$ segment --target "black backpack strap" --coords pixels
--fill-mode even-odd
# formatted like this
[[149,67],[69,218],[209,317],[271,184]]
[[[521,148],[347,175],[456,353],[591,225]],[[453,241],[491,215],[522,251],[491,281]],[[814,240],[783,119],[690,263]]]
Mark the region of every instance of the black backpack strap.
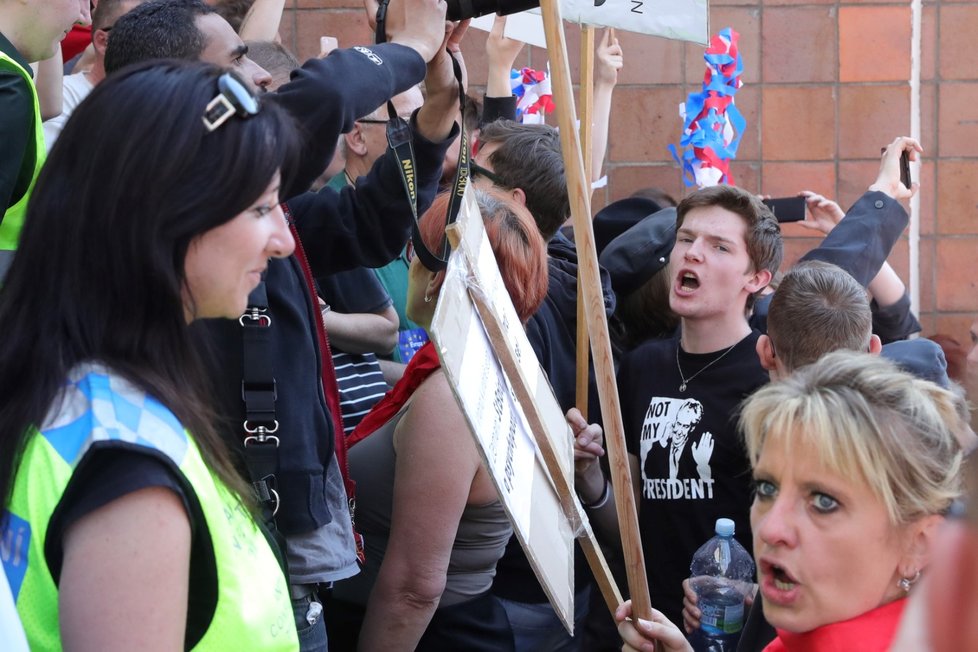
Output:
[[253,487],[266,525],[275,533],[274,517],[279,507],[279,498],[276,488],[276,475],[278,471],[279,438],[277,434],[279,427],[275,412],[277,389],[273,368],[271,345],[272,320],[269,314],[265,282],[264,277],[249,297],[248,307],[238,320],[242,328],[243,350],[243,375],[241,387],[241,394],[245,409],[245,418],[242,425],[245,460]]

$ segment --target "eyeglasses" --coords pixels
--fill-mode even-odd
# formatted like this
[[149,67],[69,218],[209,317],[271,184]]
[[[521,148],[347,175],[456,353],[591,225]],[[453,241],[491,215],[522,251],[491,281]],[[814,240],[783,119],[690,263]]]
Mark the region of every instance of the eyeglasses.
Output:
[[250,91],[239,79],[229,73],[224,73],[218,77],[218,94],[208,104],[202,117],[205,126],[208,132],[213,132],[235,115],[245,119],[257,114],[260,108],[257,98]]
[[497,175],[493,172],[479,165],[473,161],[470,161],[470,173],[472,177],[482,176],[490,180],[494,184],[503,187],[507,187],[507,184]]

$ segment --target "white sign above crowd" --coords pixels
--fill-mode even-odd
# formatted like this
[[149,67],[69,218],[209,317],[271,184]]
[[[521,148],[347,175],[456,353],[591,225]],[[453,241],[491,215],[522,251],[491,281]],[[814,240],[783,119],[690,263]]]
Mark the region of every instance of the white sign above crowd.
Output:
[[[611,27],[622,30],[706,45],[709,41],[709,17],[707,0],[671,0],[667,3],[648,0],[561,0],[560,7],[563,20],[599,27]],[[506,37],[540,47],[547,48],[541,11],[537,8],[508,16],[504,33]],[[491,30],[495,14],[472,19],[470,26],[487,32]]]

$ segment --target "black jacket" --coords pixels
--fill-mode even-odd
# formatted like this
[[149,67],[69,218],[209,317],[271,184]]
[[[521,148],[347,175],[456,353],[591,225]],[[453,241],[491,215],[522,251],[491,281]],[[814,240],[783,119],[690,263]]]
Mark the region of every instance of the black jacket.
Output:
[[[548,290],[544,302],[528,322],[526,328],[528,337],[542,367],[546,371],[560,406],[565,411],[576,405],[575,391],[576,377],[577,286],[578,264],[575,244],[558,232],[548,244]],[[606,315],[610,317],[614,310],[616,302],[609,275],[603,268],[599,267]],[[598,415],[600,411],[589,409],[589,415]]]
[[[351,129],[356,118],[368,113],[391,97],[422,81],[426,65],[415,51],[395,44],[371,46],[369,54],[355,49],[334,51],[326,60],[309,60],[275,96],[295,116],[307,142],[297,183],[291,185],[288,205],[314,276],[364,266],[382,265],[395,257],[405,245],[413,219],[393,156],[383,156],[355,187],[295,195],[295,189],[304,188],[325,169],[340,134]],[[277,391],[275,408],[281,442],[277,482],[281,505],[275,522],[286,536],[313,531],[332,520],[324,496],[324,473],[334,449],[333,422],[324,397],[321,370],[323,355],[317,334],[319,312],[303,275],[302,262],[296,254],[286,259],[270,259],[265,282],[272,323],[272,355]],[[240,450],[244,409],[241,393],[243,342],[241,326],[234,320],[205,320],[194,326],[212,354],[211,376],[218,395],[222,434]],[[444,154],[455,133],[442,143],[432,143],[415,134],[414,145],[418,175],[420,213],[433,200]]]
[[[909,223],[909,216],[898,201],[879,191],[866,191],[846,213],[845,217],[825,238],[817,247],[804,255],[802,261],[817,260],[835,264],[853,276],[863,287],[867,287],[879,272],[896,242]],[[873,313],[873,332],[879,335],[884,344],[905,339],[911,334],[921,330],[921,325],[910,309],[909,295],[905,294],[903,298],[893,305],[881,308],[873,301],[871,305]],[[750,322],[752,327],[766,333],[767,310],[772,295],[768,295],[756,303]]]

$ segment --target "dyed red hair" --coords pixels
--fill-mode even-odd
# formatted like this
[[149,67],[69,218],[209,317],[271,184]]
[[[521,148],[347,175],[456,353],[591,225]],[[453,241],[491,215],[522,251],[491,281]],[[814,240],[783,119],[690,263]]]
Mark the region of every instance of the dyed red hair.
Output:
[[[548,278],[546,245],[532,217],[526,208],[506,195],[494,190],[477,190],[476,194],[487,235],[503,280],[520,318],[524,322],[538,309],[547,292]],[[431,206],[419,219],[420,232],[426,246],[433,252],[440,252],[444,234],[446,213],[449,201],[449,193],[440,193],[434,200]]]

